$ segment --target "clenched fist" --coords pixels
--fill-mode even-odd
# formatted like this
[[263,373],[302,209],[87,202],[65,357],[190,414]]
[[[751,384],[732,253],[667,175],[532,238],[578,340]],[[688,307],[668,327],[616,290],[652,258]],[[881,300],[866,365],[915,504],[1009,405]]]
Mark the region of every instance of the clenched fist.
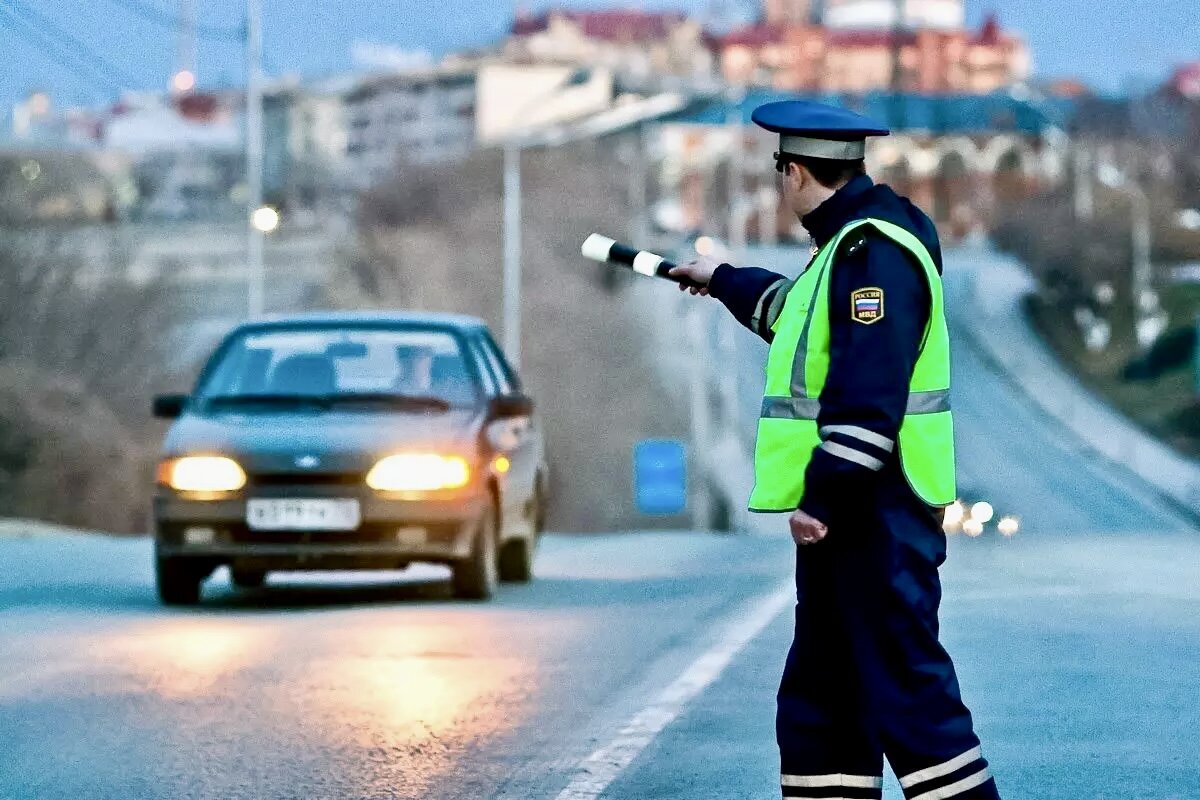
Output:
[[798,509],[789,517],[789,524],[793,538],[797,545],[805,545],[817,543],[826,537],[828,530],[827,526],[822,522]]
[[710,293],[707,288],[715,271],[723,262],[708,256],[698,256],[695,260],[676,266],[669,271],[670,276],[685,277],[701,286],[695,287],[688,287],[681,284],[679,290],[688,290],[694,295],[702,295],[706,296]]

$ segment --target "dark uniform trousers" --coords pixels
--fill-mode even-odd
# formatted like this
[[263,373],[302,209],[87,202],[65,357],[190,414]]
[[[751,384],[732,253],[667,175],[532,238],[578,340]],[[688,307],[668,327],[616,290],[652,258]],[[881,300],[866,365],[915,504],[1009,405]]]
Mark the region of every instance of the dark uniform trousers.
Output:
[[884,754],[910,800],[974,800],[998,797],[960,694],[952,662],[938,640],[938,609],[941,593],[937,570],[947,554],[945,536],[933,511],[909,490],[897,468],[882,477],[875,503],[839,512],[822,543],[798,547],[796,629],[778,695],[777,732],[784,798],[881,798]]

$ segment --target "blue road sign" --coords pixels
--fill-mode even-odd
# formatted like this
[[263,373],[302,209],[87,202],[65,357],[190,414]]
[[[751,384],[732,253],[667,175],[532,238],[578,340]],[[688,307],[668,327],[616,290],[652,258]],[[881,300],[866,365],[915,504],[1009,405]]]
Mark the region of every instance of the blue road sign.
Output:
[[634,490],[636,506],[640,513],[662,515],[678,514],[685,510],[687,502],[686,452],[682,442],[675,440],[653,439],[638,442],[634,447]]

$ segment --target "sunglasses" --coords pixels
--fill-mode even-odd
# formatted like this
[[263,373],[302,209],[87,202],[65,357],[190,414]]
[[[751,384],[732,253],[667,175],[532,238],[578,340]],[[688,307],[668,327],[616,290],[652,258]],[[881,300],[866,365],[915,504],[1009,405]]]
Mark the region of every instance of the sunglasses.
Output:
[[772,155],[775,160],[775,169],[778,173],[782,174],[786,172],[787,165],[791,163],[796,163],[796,159],[792,158],[787,154],[780,152],[776,152]]

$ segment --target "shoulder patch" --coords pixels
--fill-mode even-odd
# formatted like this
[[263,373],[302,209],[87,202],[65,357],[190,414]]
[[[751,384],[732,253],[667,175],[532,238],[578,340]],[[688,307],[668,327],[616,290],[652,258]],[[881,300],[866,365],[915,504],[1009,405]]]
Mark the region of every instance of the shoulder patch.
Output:
[[884,318],[884,291],[878,287],[865,287],[852,292],[850,297],[851,303],[851,317],[854,321],[864,324],[872,324]]

